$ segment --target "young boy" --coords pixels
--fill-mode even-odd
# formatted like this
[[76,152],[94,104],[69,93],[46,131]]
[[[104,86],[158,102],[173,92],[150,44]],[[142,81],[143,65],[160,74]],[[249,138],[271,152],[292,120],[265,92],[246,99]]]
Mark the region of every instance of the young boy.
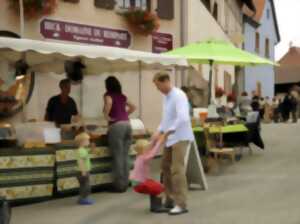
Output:
[[87,133],[83,132],[82,132],[76,136],[75,139],[78,145],[78,148],[76,154],[77,158],[78,170],[79,172],[77,178],[80,186],[79,193],[79,198],[78,203],[82,205],[90,205],[94,203],[89,197],[90,193],[91,193],[90,180],[89,181],[91,167],[90,154],[89,155],[90,147],[89,149],[90,143],[90,137]]

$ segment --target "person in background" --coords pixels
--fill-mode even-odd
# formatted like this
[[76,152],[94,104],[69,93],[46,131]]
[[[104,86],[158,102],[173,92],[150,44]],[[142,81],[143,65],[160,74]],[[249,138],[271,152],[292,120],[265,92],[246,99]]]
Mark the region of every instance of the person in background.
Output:
[[166,199],[165,207],[173,208],[169,211],[169,215],[177,215],[188,212],[187,207],[187,181],[185,173],[184,160],[185,154],[188,146],[194,139],[194,137],[191,125],[189,113],[189,105],[187,97],[185,93],[171,84],[169,74],[165,72],[160,72],[154,75],[153,81],[158,90],[164,95],[163,102],[163,113],[161,122],[156,133],[152,137],[152,139],[164,139],[165,145],[162,158],[162,167],[163,183],[165,187]]
[[129,115],[135,111],[135,106],[127,98],[122,92],[122,88],[120,83],[118,79],[114,76],[110,76],[105,80],[106,92],[103,97],[104,101],[103,113],[105,118],[108,122],[109,127],[108,130],[108,145],[110,150],[112,154],[113,162],[113,187],[116,192],[125,192],[129,185],[129,172],[128,155],[129,149],[131,144],[132,134],[131,126],[129,120]]
[[246,117],[248,112],[252,111],[251,106],[251,99],[248,97],[248,93],[244,91],[245,92],[242,92],[239,103],[239,107],[241,115],[244,117]]
[[292,106],[291,107],[291,102],[289,94],[286,94],[284,97],[282,104],[282,116],[283,122],[288,122],[288,121],[290,117],[291,108]]
[[295,91],[291,91],[290,93],[291,109],[292,119],[293,123],[297,123],[298,119],[298,93]]
[[263,119],[264,119],[265,109],[265,99],[262,97],[260,97],[258,103],[259,101],[259,110],[260,118]]
[[272,111],[271,105],[270,98],[267,96],[264,101],[265,102],[264,107],[264,121],[268,123],[272,122],[271,121]]
[[252,101],[258,99],[259,99],[258,95],[254,89],[251,93],[252,95],[252,99],[251,97]]
[[48,102],[46,110],[45,119],[46,121],[50,121],[55,122],[56,126],[58,127],[62,124],[70,124],[71,122],[72,116],[74,116],[78,117],[78,112],[76,104],[73,98],[69,96],[71,89],[71,81],[68,79],[64,79],[59,82],[59,85],[61,92],[60,94],[52,97]]
[[278,123],[278,122],[280,118],[279,103],[279,102],[276,96],[274,97],[273,97],[271,105],[272,114],[272,118],[273,122]]
[[283,101],[282,97],[279,97],[278,100],[278,106],[279,118],[279,122],[283,122]]
[[189,87],[183,86],[181,89],[186,95],[188,99],[189,105],[189,112],[191,117],[193,117],[193,109],[192,96],[190,90],[187,88]]

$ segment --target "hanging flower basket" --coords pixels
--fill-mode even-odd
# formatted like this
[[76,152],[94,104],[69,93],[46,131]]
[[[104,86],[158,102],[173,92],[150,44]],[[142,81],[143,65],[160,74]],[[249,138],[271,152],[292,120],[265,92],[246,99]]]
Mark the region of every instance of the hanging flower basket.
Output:
[[225,93],[226,92],[222,89],[224,88],[218,87],[216,87],[215,90],[215,97],[217,98],[221,98]]
[[159,19],[156,14],[148,11],[136,8],[132,8],[122,13],[121,15],[124,16],[127,22],[129,27],[132,32],[143,35],[147,36],[158,30],[160,26],[159,21]]
[[[23,0],[24,14],[25,18],[27,19],[31,19],[40,17],[46,15],[52,14],[54,11],[57,5],[57,0]],[[10,5],[10,8],[14,11],[19,15],[20,9],[19,0],[8,0]]]
[[236,95],[233,91],[231,94],[230,92],[227,96],[227,102],[236,102]]

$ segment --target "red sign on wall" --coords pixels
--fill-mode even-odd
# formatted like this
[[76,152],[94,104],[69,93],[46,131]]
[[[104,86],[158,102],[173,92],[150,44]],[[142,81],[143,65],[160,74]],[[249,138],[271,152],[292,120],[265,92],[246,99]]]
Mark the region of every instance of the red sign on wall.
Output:
[[152,52],[155,53],[160,53],[168,51],[173,49],[173,36],[170,34],[164,33],[160,33],[156,32],[152,34]]
[[40,32],[44,38],[61,40],[66,41],[70,41],[91,44],[110,46],[116,47],[127,48],[131,45],[131,37],[128,31],[124,30],[112,29],[100,27],[79,24],[61,21],[49,19],[43,19],[40,24]]

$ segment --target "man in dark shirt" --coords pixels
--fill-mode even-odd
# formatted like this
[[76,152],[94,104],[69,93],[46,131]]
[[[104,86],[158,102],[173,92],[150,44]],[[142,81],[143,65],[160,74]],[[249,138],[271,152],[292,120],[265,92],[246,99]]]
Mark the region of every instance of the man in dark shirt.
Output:
[[70,124],[72,116],[78,115],[77,107],[75,101],[69,96],[71,88],[71,83],[69,79],[64,79],[60,81],[59,86],[61,90],[61,91],[60,95],[55,96],[51,97],[48,103],[45,116],[45,120],[48,121],[53,121],[58,127],[62,124]]

